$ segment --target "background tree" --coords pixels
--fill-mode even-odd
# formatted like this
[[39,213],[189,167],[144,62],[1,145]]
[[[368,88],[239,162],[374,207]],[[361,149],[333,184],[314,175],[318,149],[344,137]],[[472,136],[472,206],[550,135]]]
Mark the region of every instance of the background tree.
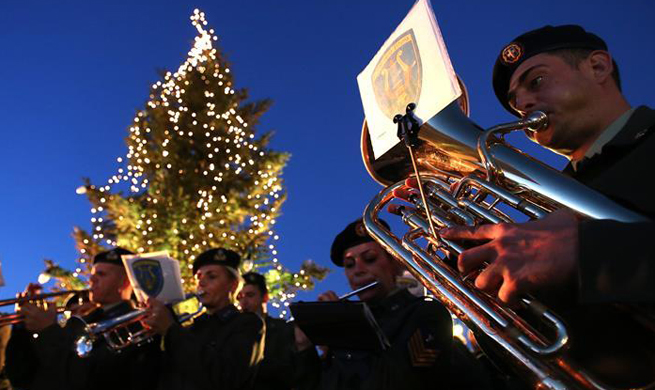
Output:
[[79,266],[74,272],[75,276],[88,274],[90,261],[97,252],[113,246],[120,246],[142,253],[165,250],[180,263],[185,288],[190,291],[193,285],[191,270],[193,259],[204,250],[215,247],[231,248],[241,254],[244,260],[243,271],[255,270],[265,273],[275,307],[280,307],[300,289],[312,289],[315,281],[325,278],[327,270],[307,260],[298,272],[291,272],[280,264],[274,242],[279,239],[273,230],[286,195],[280,174],[290,155],[268,149],[271,132],[256,137],[254,128],[260,117],[270,106],[270,100],[248,102],[246,89],[235,89],[233,75],[224,56],[213,44],[217,39],[212,29],[208,29],[204,13],[196,9],[190,19],[198,34],[186,59],[175,72],[164,72],[161,80],[152,85],[149,99],[143,109],[137,111],[126,139],[128,150],[126,156],[118,158],[119,168],[103,185],[92,184],[88,178],[77,193],[85,193],[92,205],[92,232],[76,227],[73,235],[80,253]]

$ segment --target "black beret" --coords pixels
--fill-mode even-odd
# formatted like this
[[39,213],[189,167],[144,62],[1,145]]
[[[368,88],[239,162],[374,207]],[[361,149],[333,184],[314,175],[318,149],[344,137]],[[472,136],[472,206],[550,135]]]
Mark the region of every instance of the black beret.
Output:
[[518,116],[517,112],[509,105],[507,94],[511,77],[520,64],[532,56],[545,52],[561,49],[578,49],[607,50],[607,45],[603,40],[594,34],[586,31],[579,25],[563,25],[561,26],[546,26],[523,34],[516,38],[502,49],[495,63],[493,71],[493,86],[495,94],[503,106],[511,113]]
[[121,257],[123,255],[134,255],[134,253],[121,247],[117,247],[110,250],[101,252],[95,255],[93,259],[93,264],[102,263],[108,263],[116,265],[123,266],[123,263]]
[[[359,219],[349,224],[342,232],[341,232],[336,236],[331,247],[330,257],[333,263],[339,267],[343,267],[343,253],[349,248],[368,242],[375,241],[368,233],[361,219]],[[385,221],[380,219],[379,221],[388,229],[390,230],[389,226]]]
[[242,276],[246,285],[250,284],[256,286],[264,296],[268,292],[266,284],[266,281],[264,276],[258,273],[252,272],[248,272]]
[[194,274],[203,266],[211,264],[219,265],[232,268],[238,275],[238,271],[241,259],[237,253],[229,249],[217,248],[210,249],[200,254],[193,262],[193,272]]

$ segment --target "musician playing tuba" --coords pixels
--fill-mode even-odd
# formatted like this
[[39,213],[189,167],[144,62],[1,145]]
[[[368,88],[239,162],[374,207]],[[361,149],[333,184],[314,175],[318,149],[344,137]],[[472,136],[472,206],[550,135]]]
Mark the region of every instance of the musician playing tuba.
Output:
[[[93,353],[86,359],[79,358],[74,350],[74,341],[80,334],[71,326],[61,327],[56,321],[56,313],[54,308],[44,309],[29,304],[20,309],[25,318],[25,322],[14,326],[7,351],[7,371],[12,384],[16,387],[32,389],[147,389],[151,387],[150,379],[158,375],[157,371],[159,356],[158,348],[155,344],[126,350],[120,354],[115,354],[107,349],[103,339],[99,339],[94,346]],[[132,290],[121,259],[122,255],[133,253],[125,249],[119,247],[96,254],[93,259],[89,300],[97,307],[82,318],[88,323],[103,321],[131,311],[133,307],[130,297]],[[39,335],[35,339],[32,334]]]
[[[541,220],[520,224],[502,224],[444,229],[439,233],[446,239],[480,240],[483,244],[464,251],[458,258],[458,269],[464,273],[487,262],[491,264],[474,280],[477,287],[498,296],[502,301],[513,303],[523,294],[532,293],[540,296],[573,326],[572,340],[589,356],[580,360],[590,365],[611,384],[628,385],[642,383],[637,379],[655,372],[655,354],[640,348],[645,344],[653,344],[652,339],[635,337],[631,342],[616,341],[598,328],[610,329],[612,334],[630,336],[632,329],[623,327],[624,317],[613,310],[619,302],[620,311],[630,312],[636,303],[652,308],[655,297],[655,248],[650,240],[655,236],[654,222],[624,223],[608,220],[581,220],[570,211],[560,210]],[[493,68],[493,88],[502,105],[512,114],[521,117],[539,109],[547,114],[549,122],[546,128],[529,136],[532,140],[570,160],[564,172],[622,205],[650,218],[655,217],[655,206],[638,175],[651,170],[655,145],[655,111],[643,106],[632,108],[622,93],[617,65],[602,39],[576,25],[542,27],[519,36],[502,49]],[[595,352],[601,347],[614,351],[607,355]],[[628,359],[629,363],[619,364],[619,357]],[[573,309],[569,304],[574,302],[583,305]],[[577,324],[583,324],[582,330],[575,331]]]
[[253,313],[242,313],[233,305],[242,280],[239,270],[240,256],[232,250],[217,248],[208,250],[199,255],[192,264],[197,286],[197,294],[207,312],[194,320],[193,324],[186,328],[175,322],[169,309],[162,303],[152,298],[148,301],[149,311],[143,323],[164,337],[164,359],[162,367],[159,389],[245,389],[252,388],[257,368],[263,356],[265,327],[262,319]]

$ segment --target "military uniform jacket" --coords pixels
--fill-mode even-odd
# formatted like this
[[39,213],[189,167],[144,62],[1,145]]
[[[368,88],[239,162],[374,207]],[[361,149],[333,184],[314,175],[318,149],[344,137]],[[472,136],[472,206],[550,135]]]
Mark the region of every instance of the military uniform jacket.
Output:
[[[581,222],[579,232],[579,301],[586,303],[629,302],[655,302],[655,223],[651,221],[642,223],[623,223],[607,220],[590,220]],[[653,220],[655,216],[655,204],[652,191],[644,189],[652,179],[652,173],[655,166],[655,111],[642,106],[635,110],[623,129],[607,144],[603,147],[602,152],[580,163],[576,173],[569,164],[564,172],[622,205]]]
[[655,221],[655,205],[651,191],[645,189],[646,182],[650,181],[655,163],[655,111],[642,106],[636,109],[626,124],[614,138],[603,147],[601,153],[580,162],[575,172],[570,164],[564,172],[621,205],[650,219],[648,222],[624,223],[611,220],[585,220],[580,223],[579,231],[577,300],[579,305],[573,307],[555,308],[570,326],[572,345],[570,355],[605,382],[618,387],[636,387],[652,379],[655,371],[655,333],[642,325],[655,313]]
[[33,338],[31,333],[25,328],[23,324],[18,324],[13,326],[5,354],[6,360],[6,373],[13,386],[17,388],[37,390],[52,388],[58,388],[57,385],[50,387],[53,383],[57,384],[61,384],[61,380],[56,377],[60,374],[53,369],[42,363],[42,355],[37,354],[37,350],[38,340]]
[[254,313],[240,313],[232,304],[211,315],[204,314],[197,318],[190,327],[184,328],[177,324],[170,327],[164,338],[164,359],[160,389],[191,389],[197,390],[212,389],[231,390],[252,388],[257,368],[263,356],[265,327],[263,320]]
[[264,358],[259,367],[255,382],[254,389],[260,390],[273,389],[280,390],[293,388],[295,381],[296,353],[294,329],[292,325],[281,319],[276,319],[266,315],[264,319],[266,327]]
[[[136,390],[153,388],[154,384],[152,378],[158,375],[159,352],[156,344],[129,348],[117,354],[109,350],[101,337],[94,344],[93,351],[88,358],[79,358],[74,351],[74,341],[80,336],[81,324],[72,321],[63,329],[56,323],[41,331],[35,340],[26,329],[18,327],[15,333],[16,338],[10,342],[11,350],[8,354],[12,369],[11,379],[19,386],[30,389],[79,389],[98,390],[119,388]],[[133,310],[130,302],[125,301],[107,310],[97,309],[82,318],[87,324],[106,320]]]
[[449,389],[449,365],[452,342],[452,321],[449,313],[442,305],[425,297],[415,297],[405,289],[401,289],[377,304],[370,306],[372,313],[391,344],[390,349],[378,351],[331,350],[326,357],[322,367],[319,389],[376,389]]
[[5,352],[7,345],[11,332],[11,328],[9,325],[0,326],[0,390],[7,390],[11,388],[10,384],[5,372]]

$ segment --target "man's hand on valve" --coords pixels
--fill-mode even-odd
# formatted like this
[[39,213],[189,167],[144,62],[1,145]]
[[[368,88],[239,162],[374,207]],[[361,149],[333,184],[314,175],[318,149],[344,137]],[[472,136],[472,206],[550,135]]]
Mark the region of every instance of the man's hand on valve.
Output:
[[[38,333],[56,322],[57,313],[55,305],[47,305],[47,308],[40,307],[36,303],[25,303],[19,306],[16,310],[24,316],[24,322],[25,328],[31,332]],[[17,294],[18,299],[19,298],[31,297],[43,293],[43,288],[40,284],[30,283],[26,288],[23,293]]]
[[47,309],[42,308],[30,303],[21,306],[19,311],[24,317],[24,323],[27,330],[37,333],[43,330],[53,324],[56,323],[57,313],[55,305],[48,305]]
[[[475,286],[484,291],[497,296],[503,302],[514,305],[522,295],[538,291],[551,290],[571,282],[574,278],[577,270],[578,238],[578,219],[574,213],[569,210],[557,210],[543,219],[522,223],[487,224],[472,227],[466,226],[456,226],[439,230],[438,235],[445,239],[456,241],[464,240],[481,244],[466,250],[459,254],[457,262],[458,270],[465,275],[486,263],[490,264],[475,278]],[[399,189],[394,192],[397,197],[405,199],[412,195],[416,195],[416,178],[406,180],[407,188]],[[396,205],[389,210],[396,211]]]

